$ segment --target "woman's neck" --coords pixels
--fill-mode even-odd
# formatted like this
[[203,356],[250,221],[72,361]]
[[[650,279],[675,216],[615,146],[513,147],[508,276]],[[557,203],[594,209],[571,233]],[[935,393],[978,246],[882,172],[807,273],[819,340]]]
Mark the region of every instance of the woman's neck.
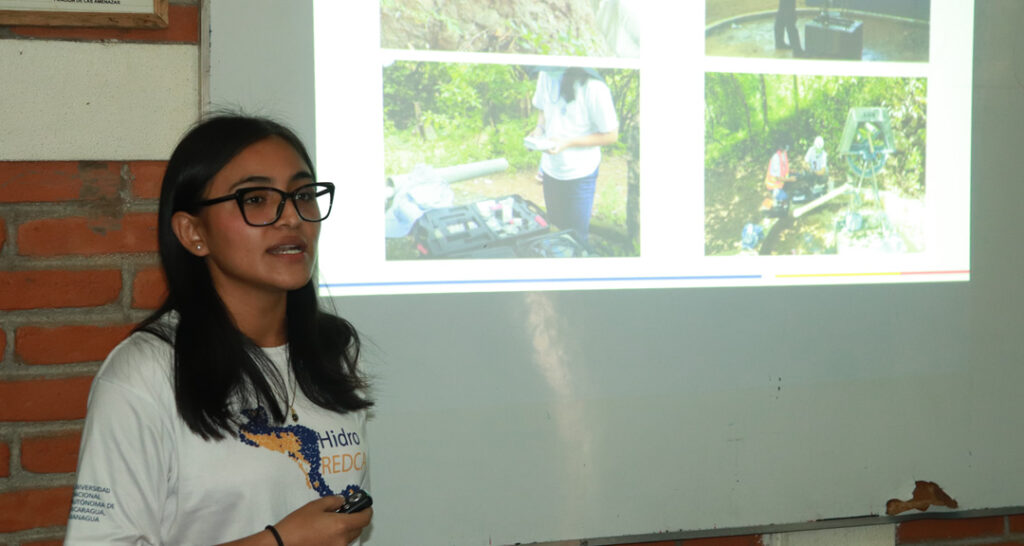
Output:
[[287,292],[277,292],[275,293],[248,294],[243,297],[234,297],[230,294],[221,293],[220,295],[230,315],[238,329],[258,346],[263,347],[275,347],[287,343],[286,313],[287,305]]

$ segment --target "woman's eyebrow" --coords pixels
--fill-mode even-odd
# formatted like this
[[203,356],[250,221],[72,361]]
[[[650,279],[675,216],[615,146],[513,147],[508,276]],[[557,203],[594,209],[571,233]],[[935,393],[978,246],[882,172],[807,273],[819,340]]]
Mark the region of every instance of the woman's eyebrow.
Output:
[[313,179],[313,176],[311,172],[303,170],[299,172],[292,176],[291,181],[294,181],[308,179]]
[[[261,175],[250,175],[240,180],[229,186],[228,191],[229,193],[233,191],[240,185],[251,183],[259,183],[268,184],[272,182],[272,177]],[[302,170],[293,175],[288,182],[291,182],[313,178],[312,173],[306,170]]]

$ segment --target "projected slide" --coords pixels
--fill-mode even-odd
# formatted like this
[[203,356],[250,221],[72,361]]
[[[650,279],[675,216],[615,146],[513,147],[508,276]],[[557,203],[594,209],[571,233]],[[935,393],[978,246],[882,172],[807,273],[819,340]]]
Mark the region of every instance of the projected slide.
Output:
[[445,292],[968,281],[973,3],[956,0],[715,0],[663,3],[635,0],[516,0],[493,5],[470,1],[385,0],[357,4],[315,1],[317,176],[338,186],[335,210],[321,234],[320,285],[332,295]]

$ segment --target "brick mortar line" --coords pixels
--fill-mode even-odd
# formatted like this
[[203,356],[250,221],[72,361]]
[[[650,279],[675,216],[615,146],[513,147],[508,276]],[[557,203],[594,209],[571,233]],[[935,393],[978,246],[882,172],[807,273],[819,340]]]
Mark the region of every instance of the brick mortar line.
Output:
[[122,270],[122,289],[118,299],[121,304],[122,308],[126,313],[130,313],[133,309],[132,305],[134,298],[136,278],[142,270],[147,269],[153,266],[144,266],[141,268],[137,267],[127,267]]
[[0,484],[0,494],[7,493],[15,493],[19,491],[39,489],[49,489],[53,488],[74,486],[76,481],[77,471],[48,473],[36,473],[25,470],[21,467],[19,458],[18,464],[13,466],[12,472],[8,480],[13,480],[11,489],[6,491],[4,486]]
[[23,437],[26,432],[35,435],[58,435],[80,431],[81,427],[84,423],[84,419],[78,419],[76,420],[68,420],[45,422],[40,421],[22,422],[2,422],[3,427],[3,431],[0,435],[0,441],[7,441],[12,434],[16,434]]
[[[16,464],[12,464],[12,476],[0,481],[0,495],[42,489],[50,489],[66,487],[73,487],[75,484],[76,472],[56,473],[33,473],[20,468],[20,456]],[[12,448],[12,463],[16,461]]]
[[0,274],[15,273],[28,273],[61,272],[72,274],[89,272],[94,273],[106,271],[119,271],[124,272],[130,267],[134,268],[127,271],[134,275],[148,268],[159,266],[160,262],[155,255],[131,253],[107,254],[92,257],[83,255],[73,256],[61,256],[45,258],[35,258],[23,257],[16,259],[0,260]]
[[[2,422],[3,435],[0,440],[8,443],[11,447],[11,462],[20,462],[20,447],[23,440],[28,437],[45,437],[72,434],[81,431],[84,425],[84,419],[47,422],[38,421],[28,422]],[[19,448],[18,459],[14,455],[14,446]]]
[[10,533],[0,533],[0,545],[13,546],[22,546],[27,543],[51,540],[61,541],[65,534],[65,526],[53,527],[36,528],[18,532]]
[[125,269],[133,265],[137,270],[161,264],[156,252],[146,252],[129,252],[94,254],[73,254],[50,256],[30,256],[18,255],[0,258],[0,272],[41,271],[55,269],[72,271],[81,271]]
[[[7,330],[13,327],[30,326],[89,325],[114,324],[121,322],[137,322],[153,311],[144,309],[125,309],[120,301],[116,301],[109,304],[93,307],[19,309],[0,311],[0,327]],[[15,332],[10,330],[9,342]]]
[[0,382],[15,382],[39,380],[58,380],[79,378],[87,375],[94,376],[102,363],[102,360],[89,362],[80,362],[64,364],[27,364],[16,362],[5,363],[0,369]]
[[46,219],[51,216],[40,213],[60,213],[64,211],[71,211],[67,215],[87,216],[91,213],[102,212],[119,212],[123,213],[140,212],[156,212],[158,208],[158,198],[140,197],[125,194],[128,190],[120,187],[117,193],[111,196],[92,199],[70,199],[59,201],[38,201],[0,202],[0,213],[10,218],[26,216],[30,219]]
[[9,329],[8,324],[0,318],[0,334],[2,334],[5,342],[4,349],[0,354],[0,369],[2,369],[4,363],[14,359],[14,346],[13,339],[14,331]]

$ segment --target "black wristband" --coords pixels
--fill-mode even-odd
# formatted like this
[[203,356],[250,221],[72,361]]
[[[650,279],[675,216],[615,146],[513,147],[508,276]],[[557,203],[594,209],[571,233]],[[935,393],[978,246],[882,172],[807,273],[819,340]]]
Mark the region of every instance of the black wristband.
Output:
[[283,540],[280,535],[276,529],[273,525],[267,525],[264,530],[269,530],[273,535],[276,541],[278,546],[284,546]]

